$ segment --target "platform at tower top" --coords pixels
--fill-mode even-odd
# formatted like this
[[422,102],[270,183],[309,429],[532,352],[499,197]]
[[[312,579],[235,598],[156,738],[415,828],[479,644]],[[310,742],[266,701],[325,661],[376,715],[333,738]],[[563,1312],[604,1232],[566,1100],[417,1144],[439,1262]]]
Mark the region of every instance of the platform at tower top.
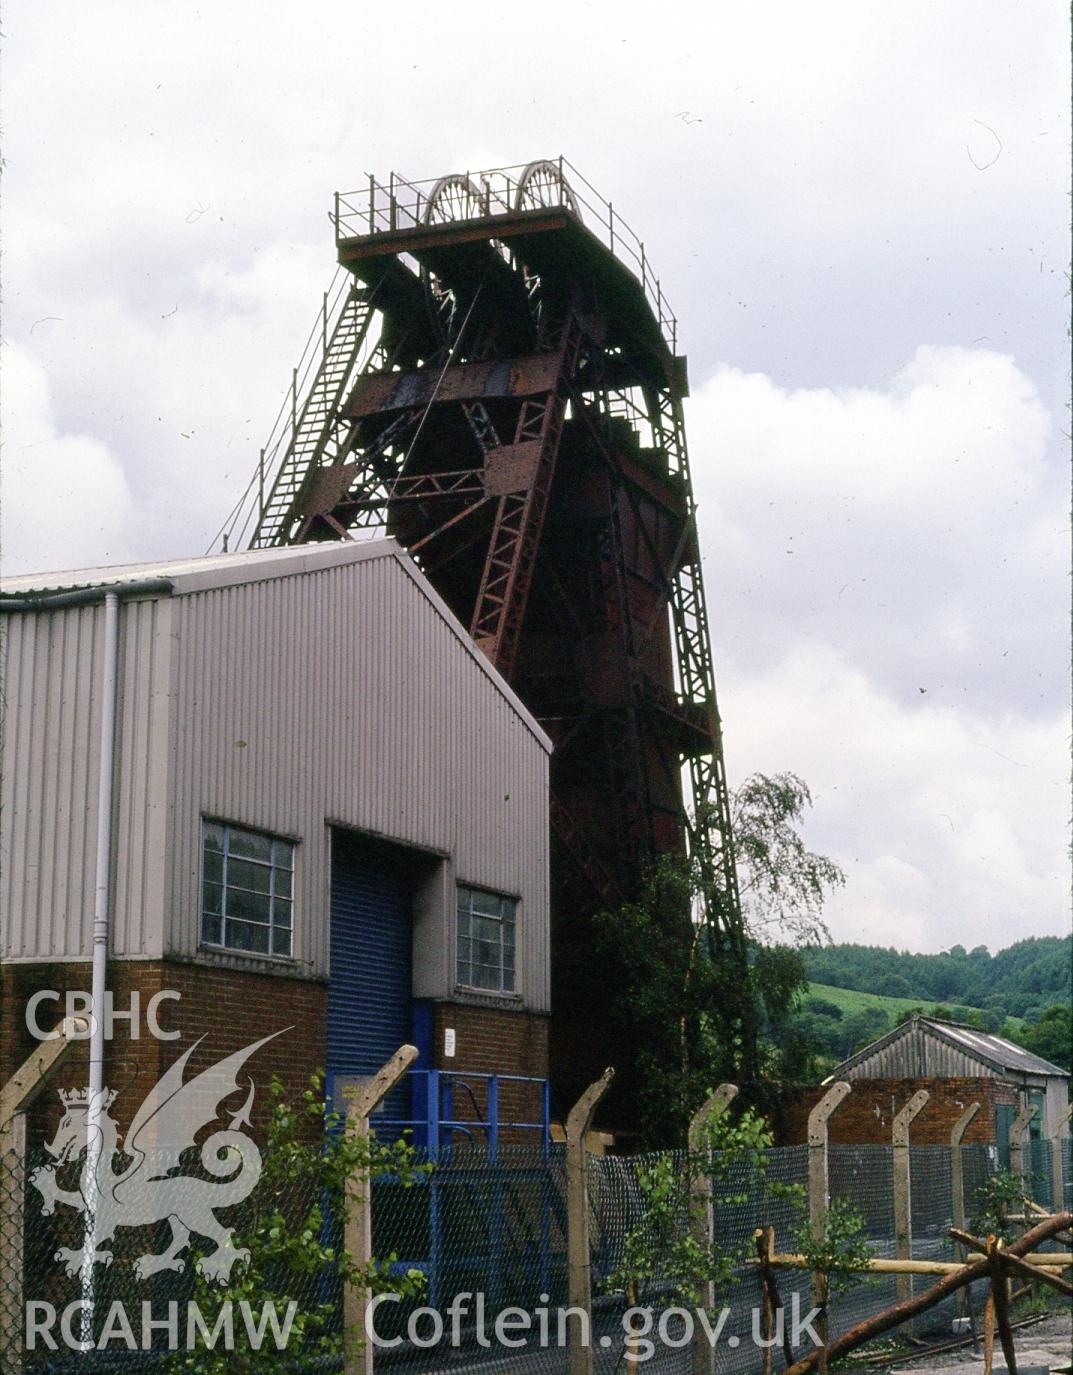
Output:
[[503,243],[525,235],[527,264],[536,272],[574,272],[591,278],[637,330],[651,320],[655,337],[646,341],[673,357],[677,351],[677,322],[648,259],[643,242],[570,162],[561,158],[413,182],[392,172],[385,183],[370,175],[364,188],[335,195],[332,215],[340,262],[368,282],[376,282],[394,273],[385,260],[407,261],[442,249]]

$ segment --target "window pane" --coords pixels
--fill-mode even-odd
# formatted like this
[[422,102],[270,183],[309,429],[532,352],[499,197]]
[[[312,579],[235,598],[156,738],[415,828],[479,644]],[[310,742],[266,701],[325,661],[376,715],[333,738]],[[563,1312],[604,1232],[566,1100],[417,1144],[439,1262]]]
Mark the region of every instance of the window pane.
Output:
[[472,905],[474,911],[489,916],[496,917],[500,916],[500,899],[497,895],[474,891]]
[[229,853],[233,855],[260,860],[266,863],[271,862],[272,848],[272,840],[268,837],[244,831],[232,827],[228,829]]
[[273,840],[273,863],[278,867],[289,870],[293,868],[293,845],[290,841]]
[[203,826],[203,841],[205,849],[222,852],[224,848],[224,827],[214,822],[204,821]]
[[229,887],[233,886],[265,893],[270,892],[272,870],[267,866],[230,857],[228,861],[227,872],[227,882]]
[[290,870],[277,869],[273,869],[273,891],[278,896],[288,898],[292,897],[292,874]]
[[291,956],[291,930],[276,927],[272,935],[272,947],[274,955]]
[[218,884],[210,882],[204,882],[202,904],[204,913],[219,914],[222,910],[222,887]]
[[291,914],[292,904],[288,901],[277,898],[273,900],[273,925],[288,929],[292,926]]
[[203,914],[201,937],[202,942],[210,944],[221,944],[221,918],[217,915]]
[[226,944],[235,949],[261,953],[268,953],[268,927],[242,921],[235,921],[228,919],[226,927]]
[[267,894],[251,893],[238,889],[228,887],[226,897],[227,904],[226,911],[229,918],[235,917],[257,921],[268,924],[270,916],[270,899]]

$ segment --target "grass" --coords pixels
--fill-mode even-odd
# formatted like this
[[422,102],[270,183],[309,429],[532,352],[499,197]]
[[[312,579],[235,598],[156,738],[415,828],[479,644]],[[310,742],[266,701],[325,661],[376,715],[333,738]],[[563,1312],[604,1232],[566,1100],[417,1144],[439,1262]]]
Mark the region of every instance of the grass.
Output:
[[[934,1005],[934,1000],[873,994],[817,983],[810,983],[809,995],[826,1000],[839,1007],[846,1017],[867,1008],[878,1007],[887,1013],[893,1025],[899,1024],[913,1009],[922,1009],[926,1015]],[[1021,1018],[1009,1018],[1015,1028],[1021,1024]]]

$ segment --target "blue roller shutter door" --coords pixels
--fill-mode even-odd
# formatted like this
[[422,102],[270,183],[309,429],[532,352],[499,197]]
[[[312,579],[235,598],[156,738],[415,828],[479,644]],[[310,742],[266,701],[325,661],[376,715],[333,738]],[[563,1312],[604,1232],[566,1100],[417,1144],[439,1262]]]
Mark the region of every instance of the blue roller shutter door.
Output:
[[[334,1074],[371,1074],[412,1036],[412,907],[410,882],[398,857],[383,848],[358,842],[337,833],[333,841],[330,914],[330,973],[328,999],[327,1066],[329,1077]],[[408,1094],[395,1093],[386,1109],[390,1116],[408,1116]]]

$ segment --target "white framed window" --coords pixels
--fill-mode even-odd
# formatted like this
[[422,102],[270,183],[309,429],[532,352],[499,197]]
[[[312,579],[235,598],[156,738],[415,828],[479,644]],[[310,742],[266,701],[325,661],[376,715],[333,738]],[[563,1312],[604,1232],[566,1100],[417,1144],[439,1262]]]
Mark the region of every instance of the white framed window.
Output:
[[510,897],[459,885],[457,891],[457,982],[464,986],[496,992],[513,992],[515,988],[515,933],[517,901]]
[[292,956],[294,844],[290,841],[213,820],[202,820],[201,943],[247,953]]

